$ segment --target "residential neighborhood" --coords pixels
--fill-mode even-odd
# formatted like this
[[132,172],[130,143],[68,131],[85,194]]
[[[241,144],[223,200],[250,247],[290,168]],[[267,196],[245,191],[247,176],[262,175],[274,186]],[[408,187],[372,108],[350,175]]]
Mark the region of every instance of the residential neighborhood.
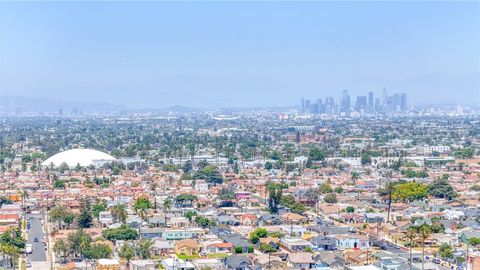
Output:
[[[1,126],[1,149],[0,265],[5,268],[48,269],[136,269],[318,269],[387,270],[414,269],[480,269],[480,192],[479,121],[477,116],[433,117],[429,116],[372,118],[304,117],[291,113],[287,119],[270,112],[255,112],[225,120],[209,114],[160,118],[148,116],[34,120],[4,119]],[[305,131],[298,131],[300,126],[315,126]]]

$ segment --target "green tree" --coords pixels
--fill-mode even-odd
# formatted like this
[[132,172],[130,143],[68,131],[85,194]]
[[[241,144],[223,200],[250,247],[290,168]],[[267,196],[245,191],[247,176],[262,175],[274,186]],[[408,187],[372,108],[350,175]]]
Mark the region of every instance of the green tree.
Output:
[[475,237],[470,237],[468,240],[469,245],[476,246],[480,246],[480,236],[479,238]]
[[197,171],[193,176],[194,179],[203,179],[207,181],[209,183],[218,184],[222,184],[223,182],[223,178],[221,174],[219,172],[217,167],[212,165],[209,165],[204,168]]
[[346,212],[349,213],[354,213],[355,212],[355,208],[353,206],[350,206],[346,207]]
[[442,198],[450,200],[458,196],[458,195],[453,188],[448,182],[448,177],[441,177],[436,180],[432,182],[428,188],[429,194],[434,197],[438,198]]
[[269,196],[268,200],[268,204],[269,212],[272,213],[278,213],[278,206],[280,203],[282,196],[283,188],[281,185],[271,182],[267,182],[266,185]]
[[64,262],[66,261],[67,253],[69,250],[69,248],[66,242],[62,239],[57,239],[54,244],[53,250],[58,256],[62,258],[62,262]]
[[151,239],[141,239],[136,242],[134,248],[136,255],[142,259],[147,259],[151,258],[151,249],[154,243]]
[[438,254],[443,258],[449,258],[449,259],[453,258],[453,251],[452,246],[446,243],[442,243],[440,247],[439,246]]
[[372,163],[372,159],[370,155],[371,154],[365,153],[361,156],[361,164],[364,165],[370,165]]
[[92,241],[91,237],[81,229],[78,229],[78,230],[74,232],[69,234],[67,238],[67,242],[69,249],[69,253],[73,255],[72,256],[76,258],[80,255],[83,255],[83,253],[90,245]]
[[107,239],[111,241],[122,240],[133,240],[137,239],[139,234],[138,234],[137,230],[131,227],[126,225],[122,225],[120,228],[106,229],[102,231],[102,236]]
[[266,162],[265,163],[264,167],[266,170],[270,170],[273,169],[273,165],[272,162],[268,161]]
[[422,184],[415,182],[404,182],[406,183],[397,184],[394,189],[392,196],[394,200],[399,200],[407,202],[410,202],[415,200],[419,200],[425,198],[428,194],[428,185]]
[[324,200],[326,203],[333,204],[338,202],[337,197],[335,193],[329,193],[325,195]]
[[310,149],[308,156],[308,158],[312,161],[320,161],[324,160],[326,156],[324,151],[318,148],[314,147],[315,148]]
[[1,244],[0,242],[0,254],[1,252],[4,256],[5,257],[4,260],[7,261],[6,267],[9,268],[14,268],[14,261],[17,260],[20,252],[20,249],[17,247],[11,244],[2,242]]
[[272,253],[277,251],[276,248],[266,243],[261,243],[259,248],[261,252],[266,253]]
[[143,197],[139,197],[135,202],[134,207],[135,211],[139,214],[142,219],[145,219],[149,209],[153,208],[153,205],[148,198]]
[[66,186],[65,181],[61,180],[56,180],[54,183],[54,188],[57,189],[64,189]]
[[258,243],[259,239],[262,238],[267,237],[268,235],[268,231],[266,229],[262,228],[257,228],[257,229],[250,233],[249,240],[253,243],[255,244]]
[[131,260],[135,255],[135,251],[134,246],[131,242],[125,242],[120,248],[118,252],[118,256],[123,259],[127,260],[127,265],[128,267]]
[[51,209],[50,209],[49,213],[50,221],[53,222],[58,222],[58,228],[61,229],[61,223],[64,219],[67,214],[68,214],[68,210],[63,206],[56,206]]
[[216,225],[216,222],[213,220],[208,219],[208,218],[197,216],[195,219],[195,223],[197,223],[197,225],[203,228],[211,227]]
[[190,174],[192,171],[193,165],[192,167],[192,162],[188,160],[184,163],[183,168],[183,172],[187,174]]
[[63,220],[63,221],[67,227],[69,229],[71,225],[74,221],[76,217],[76,215],[72,212],[68,212],[64,215]]
[[17,227],[18,228],[11,228],[4,232],[0,235],[0,243],[1,243],[14,246],[16,248],[21,249],[25,248],[26,241],[22,236],[21,230]]
[[331,186],[327,183],[322,183],[319,188],[319,189],[322,194],[331,193],[333,192],[333,190]]
[[184,217],[185,217],[190,221],[192,221],[193,217],[197,215],[198,214],[194,211],[190,210],[184,213]]
[[86,248],[83,252],[85,258],[90,259],[95,259],[108,258],[112,255],[112,251],[111,247],[107,244],[103,243],[93,243],[93,244]]
[[100,212],[108,210],[107,209],[107,205],[105,201],[100,201],[98,199],[92,207],[92,213],[94,217],[99,218],[99,216]]
[[58,170],[62,173],[63,173],[68,170],[69,170],[69,167],[67,163],[64,162],[60,164],[58,168]]
[[77,222],[79,227],[82,228],[88,228],[92,227],[93,223],[93,218],[92,216],[90,202],[87,200],[82,200],[80,204],[80,213],[77,218]]
[[127,216],[126,206],[123,204],[117,204],[111,208],[111,211],[113,219],[116,222],[120,222],[123,224],[125,224]]

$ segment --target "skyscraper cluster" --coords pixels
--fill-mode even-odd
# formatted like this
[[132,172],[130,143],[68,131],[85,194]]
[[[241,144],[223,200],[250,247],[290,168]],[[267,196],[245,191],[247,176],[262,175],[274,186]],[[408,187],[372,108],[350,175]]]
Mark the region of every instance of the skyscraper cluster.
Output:
[[407,93],[395,93],[390,96],[387,93],[387,89],[384,88],[380,97],[376,98],[375,97],[373,92],[368,92],[368,95],[364,96],[357,96],[353,102],[347,90],[343,90],[341,95],[337,101],[332,97],[318,98],[314,103],[309,99],[302,98],[301,103],[301,112],[304,114],[338,114],[343,113],[348,114],[352,112],[357,112],[363,114],[390,113],[403,112],[407,111]]

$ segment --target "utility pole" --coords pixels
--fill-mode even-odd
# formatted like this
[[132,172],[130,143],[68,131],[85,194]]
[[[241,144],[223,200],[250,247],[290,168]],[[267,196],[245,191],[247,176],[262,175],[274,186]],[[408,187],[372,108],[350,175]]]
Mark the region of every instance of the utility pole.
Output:
[[467,237],[466,250],[466,261],[465,259],[466,266],[466,270],[469,270],[469,246],[468,238]]
[[367,249],[366,260],[368,266],[369,263],[369,252],[370,238],[368,234],[367,235]]
[[269,253],[268,260],[268,269],[270,270],[271,268],[271,251],[269,251],[268,255]]

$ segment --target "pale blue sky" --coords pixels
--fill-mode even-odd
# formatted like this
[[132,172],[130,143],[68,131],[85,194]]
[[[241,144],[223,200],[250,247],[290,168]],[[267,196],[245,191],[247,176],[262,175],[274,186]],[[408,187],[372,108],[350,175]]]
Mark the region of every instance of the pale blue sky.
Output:
[[[191,94],[209,106],[230,105],[280,105],[297,104],[301,96],[313,98],[329,95],[338,96],[343,89],[349,89],[353,95],[371,90],[378,92],[384,86],[393,91],[406,92],[415,100],[426,102],[479,102],[480,46],[480,2],[195,2],[66,2],[2,2],[2,94],[56,97],[67,100],[97,100],[136,106],[200,105],[184,97]],[[163,100],[152,103],[152,96]]]

